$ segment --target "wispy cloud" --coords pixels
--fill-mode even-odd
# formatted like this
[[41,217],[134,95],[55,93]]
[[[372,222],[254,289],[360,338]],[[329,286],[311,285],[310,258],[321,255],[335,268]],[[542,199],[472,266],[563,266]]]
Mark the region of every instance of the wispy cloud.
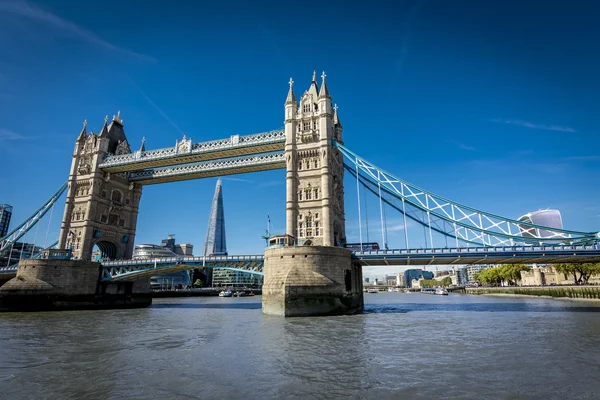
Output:
[[478,150],[474,147],[463,143],[452,141],[448,141],[448,143],[451,143],[455,145],[459,148],[463,150],[472,151],[476,151]]
[[538,124],[525,121],[517,120],[492,119],[492,122],[508,124],[516,125],[528,128],[534,129],[554,131],[561,132],[565,132],[572,133],[577,131],[571,127],[565,126],[540,124]]
[[147,62],[154,62],[157,60],[150,56],[138,53],[118,46],[104,40],[92,32],[85,29],[70,21],[64,19],[58,16],[29,3],[25,1],[6,1],[0,0],[0,12],[8,13],[32,19],[33,20],[46,23],[56,28],[70,32],[71,34],[84,40],[109,50],[117,52],[140,59]]
[[245,182],[250,183],[254,183],[254,180],[250,180],[241,178],[225,177],[221,178],[221,179],[229,181]]
[[570,161],[600,161],[600,156],[596,155],[594,156],[575,156],[567,157],[563,160]]
[[149,98],[146,94],[129,76],[125,75],[126,78],[134,88],[136,88],[149,104],[153,106],[165,120],[171,124],[177,131],[183,135],[185,134],[179,127],[153,100]]
[[283,180],[279,180],[269,181],[259,184],[259,187],[266,187],[284,185],[285,183],[285,179],[281,179]]
[[12,131],[4,128],[0,128],[0,142],[7,141],[22,140],[26,140],[30,139],[30,138]]
[[404,21],[404,28],[400,48],[400,53],[396,60],[392,77],[389,87],[391,91],[396,83],[398,77],[402,71],[406,59],[408,54],[410,40],[412,33],[412,24],[418,13],[425,3],[425,0],[418,0],[410,9]]

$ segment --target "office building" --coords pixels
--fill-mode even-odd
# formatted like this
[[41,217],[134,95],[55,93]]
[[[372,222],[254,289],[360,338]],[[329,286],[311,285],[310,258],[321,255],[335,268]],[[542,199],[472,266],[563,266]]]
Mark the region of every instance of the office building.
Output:
[[5,204],[0,204],[0,238],[6,236],[9,231],[9,227],[13,209],[11,205]]
[[[532,223],[530,224],[540,225],[551,228],[562,229],[563,227],[562,218],[559,210],[547,209],[549,210],[541,210],[528,213],[518,218],[518,222]],[[532,238],[563,238],[567,235],[555,232],[554,231],[531,227],[524,224],[519,224],[519,228],[522,236]]]

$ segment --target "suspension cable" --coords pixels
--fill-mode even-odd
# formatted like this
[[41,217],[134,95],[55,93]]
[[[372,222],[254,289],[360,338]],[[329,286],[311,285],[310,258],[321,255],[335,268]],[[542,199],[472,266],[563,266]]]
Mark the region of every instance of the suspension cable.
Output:
[[44,248],[46,248],[47,241],[49,233],[50,227],[52,220],[54,205],[53,203],[51,210],[50,217],[48,224],[46,235],[44,243]]
[[361,206],[360,197],[360,187],[358,171],[358,160],[356,163],[356,170],[357,192],[358,214],[359,231],[360,245],[361,253],[363,250],[362,230],[361,217],[361,209],[360,204]]
[[369,235],[368,215],[367,193],[367,191],[365,190],[363,195],[365,204],[365,215],[366,235],[366,239],[367,243],[370,242]]
[[[385,249],[385,236],[384,227],[383,208],[383,204],[381,196],[381,186],[380,182],[378,182],[379,196],[380,216],[381,227],[382,245]],[[378,181],[380,180],[379,171],[378,172]]]

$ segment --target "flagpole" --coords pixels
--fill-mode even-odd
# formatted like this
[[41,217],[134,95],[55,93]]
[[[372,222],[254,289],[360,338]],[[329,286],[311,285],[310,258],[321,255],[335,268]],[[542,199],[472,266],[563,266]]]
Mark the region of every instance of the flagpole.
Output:
[[268,221],[267,232],[267,236],[271,237],[270,236],[270,216],[268,213]]

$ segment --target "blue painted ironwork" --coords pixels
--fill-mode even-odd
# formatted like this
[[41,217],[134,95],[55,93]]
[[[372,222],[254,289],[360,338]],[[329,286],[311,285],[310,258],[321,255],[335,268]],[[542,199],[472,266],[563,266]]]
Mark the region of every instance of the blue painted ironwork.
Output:
[[[402,213],[407,217],[432,230],[462,243],[482,246],[510,246],[521,243],[528,245],[553,244],[567,244],[582,245],[598,243],[600,236],[600,232],[583,232],[554,228],[506,218],[457,203],[427,191],[400,179],[360,157],[339,143],[334,141],[334,145],[345,157],[345,169],[359,180],[367,189],[376,194],[380,190],[385,196],[381,200]],[[520,234],[521,226],[540,229],[551,232],[553,236],[543,238],[525,237]]]
[[200,268],[223,268],[258,275],[263,275],[264,258],[263,255],[243,255],[241,256],[174,257],[136,260],[113,261],[103,262],[101,280],[106,281],[132,280],[186,270]]
[[148,169],[130,173],[129,180],[133,182],[138,182],[145,184],[159,183],[163,181],[170,181],[188,179],[193,179],[202,176],[202,177],[219,176],[274,169],[285,168],[285,163],[283,151],[278,152],[264,153],[258,155],[229,158],[190,164]]
[[556,263],[577,263],[600,262],[600,247],[597,243],[593,245],[571,245],[528,246],[484,247],[470,247],[423,249],[377,250],[354,252],[351,258],[364,266],[375,266],[396,265],[409,266],[483,264],[500,264],[523,263],[530,264],[537,263],[541,264]]
[[[177,146],[147,151],[138,151],[130,154],[116,155],[108,155],[98,167],[109,170],[116,167],[123,166],[130,166],[132,170],[141,168],[135,166],[152,161],[160,161],[160,165],[182,164],[177,158],[190,158],[198,160],[202,154],[203,159],[210,159],[209,154],[242,149],[245,154],[256,153],[252,148],[270,145],[278,145],[282,149],[285,142],[285,133],[283,129],[243,136],[238,135],[234,135],[229,138],[197,143],[193,144],[187,151],[181,152]],[[215,158],[223,158],[219,156]]]
[[32,215],[3,238],[0,238],[0,252],[4,251],[24,235],[39,222],[42,217],[53,207],[56,202],[66,190],[69,184],[65,182],[56,193],[54,193],[50,199]]

